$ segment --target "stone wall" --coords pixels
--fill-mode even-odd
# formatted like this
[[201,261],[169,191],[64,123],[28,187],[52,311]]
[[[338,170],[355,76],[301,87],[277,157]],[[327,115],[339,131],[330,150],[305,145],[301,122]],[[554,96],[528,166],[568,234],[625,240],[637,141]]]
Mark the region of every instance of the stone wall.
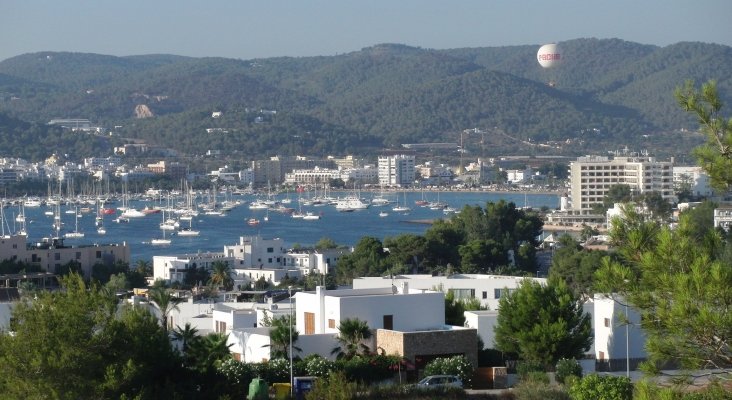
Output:
[[[414,363],[417,358],[429,360],[441,355],[449,356],[462,353],[477,368],[477,329],[454,329],[429,331],[403,332],[381,329],[376,330],[376,347],[379,352],[383,351],[387,355],[394,354],[401,355]],[[423,366],[417,365],[417,369]]]

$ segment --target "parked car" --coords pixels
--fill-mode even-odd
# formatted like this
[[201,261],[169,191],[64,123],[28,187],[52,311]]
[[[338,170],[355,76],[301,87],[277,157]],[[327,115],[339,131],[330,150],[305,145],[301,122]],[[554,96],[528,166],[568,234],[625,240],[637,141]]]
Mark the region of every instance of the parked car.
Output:
[[452,375],[432,375],[424,378],[417,383],[417,387],[428,387],[433,388],[452,387],[463,388],[463,384],[461,380],[456,376]]

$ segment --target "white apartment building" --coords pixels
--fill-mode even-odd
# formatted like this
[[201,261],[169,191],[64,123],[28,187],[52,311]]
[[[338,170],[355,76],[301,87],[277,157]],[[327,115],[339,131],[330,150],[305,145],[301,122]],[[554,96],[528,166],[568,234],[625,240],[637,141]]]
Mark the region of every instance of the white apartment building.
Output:
[[475,274],[458,274],[447,276],[435,276],[423,274],[421,275],[397,275],[393,277],[370,277],[354,278],[353,283],[353,289],[380,288],[388,288],[394,286],[399,286],[406,282],[411,289],[428,290],[439,288],[445,292],[450,292],[458,299],[465,299],[476,298],[480,300],[482,305],[491,310],[497,310],[499,301],[502,296],[518,288],[523,280],[530,279],[546,285],[546,278],[516,277],[510,276]]
[[118,244],[67,245],[59,238],[45,238],[39,243],[27,243],[26,235],[7,235],[0,237],[0,261],[9,260],[26,263],[39,267],[44,271],[54,273],[63,266],[71,262],[78,263],[84,276],[90,277],[94,264],[114,265],[116,263],[130,263],[130,248],[126,243]]
[[730,228],[732,225],[732,204],[727,204],[719,207],[714,210],[713,218],[714,228],[720,227],[729,233]]
[[243,286],[262,278],[266,281],[277,285],[284,277],[297,278],[315,272],[326,274],[330,268],[335,267],[342,256],[350,252],[350,249],[330,249],[321,251],[310,249],[298,251],[287,249],[282,238],[264,238],[260,236],[241,236],[237,244],[224,246],[224,252],[211,252],[166,256],[153,256],[153,263],[154,278],[163,280],[167,282],[182,282],[188,270],[194,268],[202,268],[210,270],[215,262],[223,262],[228,264],[232,270],[232,277],[237,285]]
[[403,154],[388,156],[380,156],[378,159],[378,170],[379,184],[385,186],[403,186],[412,184],[415,179],[415,156]]
[[192,269],[203,268],[209,271],[215,262],[224,262],[231,266],[235,264],[235,259],[231,256],[225,256],[224,253],[210,252],[197,253],[168,256],[153,256],[153,275],[155,280],[162,280],[166,282],[182,282],[185,278],[187,272]]
[[710,179],[700,166],[673,166],[673,178],[674,188],[677,189],[687,184],[693,196],[709,197],[713,194],[710,183]]
[[634,193],[639,194],[656,191],[660,193],[663,198],[669,201],[675,201],[672,172],[672,162],[659,161],[652,157],[616,157],[611,159],[603,156],[584,156],[570,163],[570,182],[571,186],[569,196],[572,210],[585,214],[590,214],[593,205],[601,203],[611,187],[620,184],[628,185]]

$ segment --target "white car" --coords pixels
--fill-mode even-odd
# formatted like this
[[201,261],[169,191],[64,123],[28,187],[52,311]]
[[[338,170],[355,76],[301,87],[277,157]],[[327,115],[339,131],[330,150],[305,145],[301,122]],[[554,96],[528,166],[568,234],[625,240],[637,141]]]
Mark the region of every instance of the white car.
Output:
[[456,376],[452,375],[432,375],[424,378],[417,383],[417,386],[424,387],[436,388],[447,387],[452,387],[463,388],[463,384],[461,380]]

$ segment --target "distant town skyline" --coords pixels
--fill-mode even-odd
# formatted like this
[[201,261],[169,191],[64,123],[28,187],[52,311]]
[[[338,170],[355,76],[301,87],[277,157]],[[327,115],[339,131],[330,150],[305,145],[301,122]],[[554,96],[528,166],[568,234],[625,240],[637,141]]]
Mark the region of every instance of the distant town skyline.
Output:
[[247,59],[283,56],[313,56],[345,53],[381,43],[396,43],[434,49],[531,45],[582,38],[617,38],[638,43],[662,46],[684,41],[697,41],[732,46],[732,3],[728,0],[704,0],[696,1],[666,0],[594,2],[574,0],[543,1],[469,0],[450,2],[434,0],[364,1],[360,2],[327,0],[295,1],[278,0],[259,2],[225,0],[205,3],[185,0],[127,1],[122,2],[67,0],[3,0],[0,16],[1,60],[27,53],[43,51],[66,51],[115,55],[170,54],[199,57],[221,57]]

